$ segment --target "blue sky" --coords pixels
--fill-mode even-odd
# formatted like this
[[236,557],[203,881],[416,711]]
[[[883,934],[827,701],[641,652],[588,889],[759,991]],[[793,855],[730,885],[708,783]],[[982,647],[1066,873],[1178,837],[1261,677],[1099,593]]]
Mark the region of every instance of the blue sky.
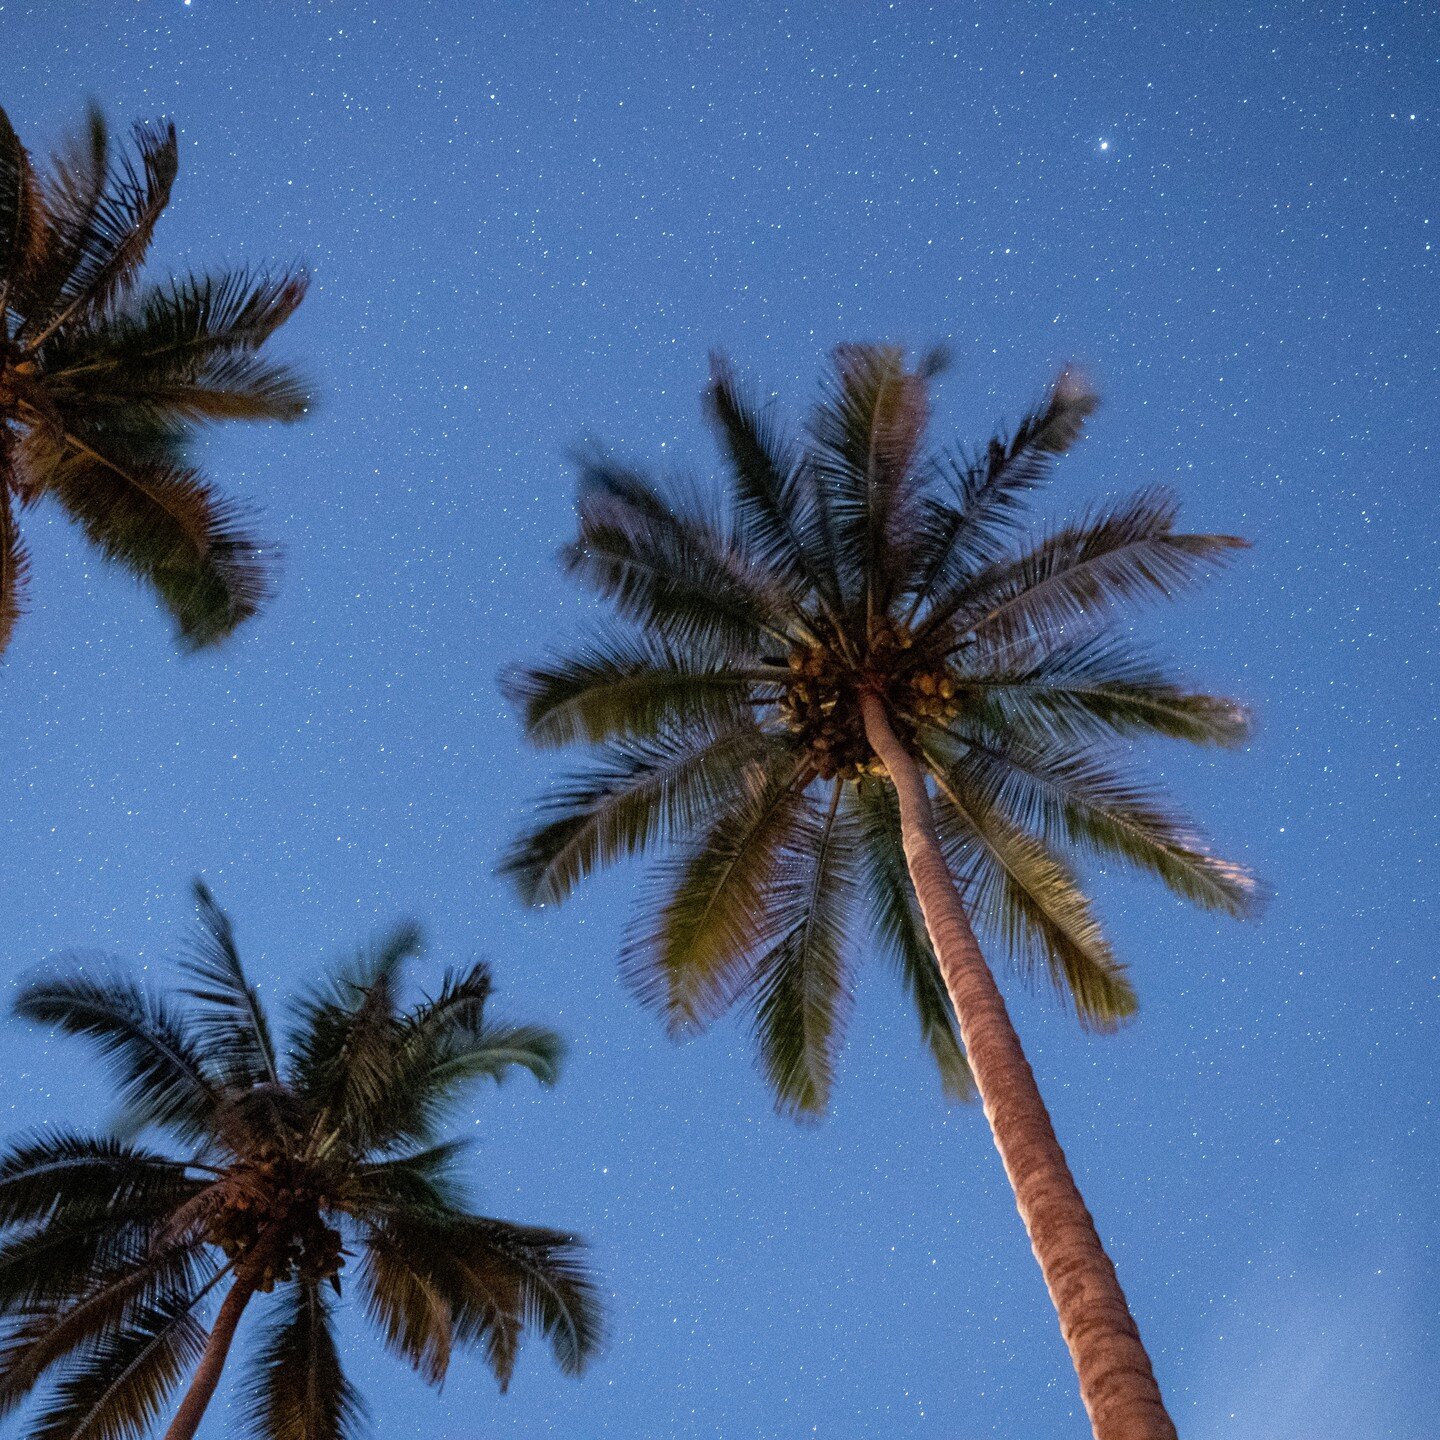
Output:
[[[492,872],[500,847],[557,767],[523,749],[494,677],[587,621],[552,560],[571,528],[569,452],[591,437],[656,466],[713,466],[697,403],[711,346],[799,409],[834,342],[885,338],[954,352],[936,396],[936,434],[975,441],[1030,402],[1064,360],[1087,362],[1107,401],[1041,509],[1050,514],[1150,480],[1176,486],[1193,528],[1244,533],[1255,547],[1222,579],[1146,625],[1195,677],[1258,706],[1260,735],[1244,754],[1156,753],[1152,766],[1273,889],[1266,917],[1246,927],[1188,913],[1151,887],[1097,873],[1093,885],[1143,999],[1139,1022],[1117,1037],[1083,1037],[1054,1001],[1010,983],[1017,1022],[1187,1440],[1433,1436],[1437,1340],[1436,583],[1436,16],[1424,5],[661,4],[4,3],[0,104],[42,153],[95,96],[115,121],[170,113],[182,131],[181,175],[157,245],[159,267],[304,258],[316,285],[281,346],[317,376],[322,403],[304,427],[218,433],[203,449],[218,482],[256,507],[287,556],[278,600],[227,649],[182,659],[152,603],[85,553],[57,514],[31,512],[32,606],[0,671],[0,982],[77,946],[159,965],[186,933],[189,877],[202,872],[235,917],[242,946],[271,997],[402,914],[425,923],[432,966],[487,954],[505,1012],[563,1028],[573,1055],[556,1092],[516,1082],[476,1098],[476,1187],[486,1209],[587,1234],[613,1300],[610,1348],[584,1381],[564,1380],[535,1345],[502,1399],[478,1362],[459,1362],[438,1398],[359,1337],[348,1348],[381,1434],[505,1437],[1058,1437],[1085,1433],[1068,1362],[979,1110],[944,1108],[884,965],[866,966],[831,1119],[801,1130],[774,1117],[736,1025],[677,1049],[619,986],[614,960],[639,872],[616,872],[560,912],[525,913]],[[8,1130],[107,1117],[107,1094],[79,1050],[4,1026]],[[228,1434],[223,1396],[204,1434]]]

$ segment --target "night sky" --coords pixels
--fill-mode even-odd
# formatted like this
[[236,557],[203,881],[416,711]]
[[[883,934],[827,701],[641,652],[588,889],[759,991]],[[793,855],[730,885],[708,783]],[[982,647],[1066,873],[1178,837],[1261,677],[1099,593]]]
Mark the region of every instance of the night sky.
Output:
[[[316,285],[277,349],[315,374],[321,403],[303,426],[218,432],[203,449],[221,487],[256,506],[287,557],[276,603],[219,653],[181,658],[154,603],[86,553],[56,512],[30,513],[31,607],[0,670],[0,983],[76,946],[160,965],[191,925],[190,877],[202,872],[235,917],[243,953],[272,998],[403,914],[425,923],[431,967],[488,955],[505,1015],[556,1024],[573,1046],[557,1091],[518,1079],[475,1098],[475,1183],[484,1209],[586,1234],[613,1301],[609,1350],[583,1381],[565,1380],[536,1341],[504,1398],[479,1360],[458,1360],[438,1398],[350,1324],[348,1353],[381,1437],[1055,1438],[1087,1434],[1067,1356],[979,1109],[946,1109],[885,964],[865,967],[831,1119],[803,1129],[774,1117],[739,1024],[676,1048],[618,984],[615,957],[638,871],[616,871],[561,911],[525,912],[493,871],[503,843],[563,762],[524,751],[496,674],[588,621],[552,559],[571,529],[574,448],[600,438],[632,460],[706,472],[716,461],[698,409],[711,346],[798,410],[836,341],[884,338],[953,350],[935,405],[936,436],[978,441],[1037,397],[1064,360],[1087,362],[1107,401],[1040,508],[1049,515],[1152,480],[1177,486],[1192,528],[1241,532],[1255,545],[1229,573],[1142,624],[1198,680],[1257,705],[1259,737],[1244,753],[1156,751],[1152,765],[1274,893],[1264,918],[1247,926],[1192,913],[1148,883],[1091,874],[1143,1007],[1122,1035],[1086,1038],[1053,998],[1009,984],[1018,1025],[1186,1440],[1419,1439],[1440,1433],[1437,1106],[1436,382],[1438,18],[1428,4],[627,3],[262,4],[220,0],[0,2],[0,100],[29,146],[44,154],[94,96],[117,124],[168,113],[181,127],[181,175],[157,244],[157,267],[304,259]],[[106,1120],[109,1098],[84,1049],[3,1022],[6,1129]],[[229,1435],[223,1393],[203,1434]]]

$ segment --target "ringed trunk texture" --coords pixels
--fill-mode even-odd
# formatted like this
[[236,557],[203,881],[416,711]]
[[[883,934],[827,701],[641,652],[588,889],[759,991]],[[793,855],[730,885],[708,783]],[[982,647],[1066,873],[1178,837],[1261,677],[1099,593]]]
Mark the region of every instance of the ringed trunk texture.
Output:
[[986,963],[943,856],[923,773],[895,734],[880,698],[869,694],[861,701],[867,738],[897,790],[906,863],[958,1022],[962,1041],[998,1149],[1078,1375],[1080,1391],[1096,1440],[1176,1440],[1176,1429],[1167,1412],[1145,1350],[1114,1269],[1073,1178],[1001,994]]
[[261,1271],[253,1264],[238,1272],[219,1309],[202,1357],[191,1379],[189,1387],[165,1435],[163,1440],[193,1440],[218,1383],[244,1309],[254,1294]]

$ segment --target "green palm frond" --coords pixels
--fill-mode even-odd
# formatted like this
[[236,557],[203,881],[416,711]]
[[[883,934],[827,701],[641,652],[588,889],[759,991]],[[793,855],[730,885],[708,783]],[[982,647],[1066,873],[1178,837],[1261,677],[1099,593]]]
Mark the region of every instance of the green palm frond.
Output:
[[69,263],[55,297],[53,311],[43,306],[33,311],[19,333],[26,353],[32,353],[73,318],[99,320],[133,288],[150,247],[158,220],[166,207],[178,168],[178,145],[174,124],[138,124],[132,130],[137,159],[123,156],[108,165],[106,179],[85,217],[85,228],[66,237]]
[[203,1295],[178,1291],[137,1310],[80,1352],[57,1383],[29,1432],[33,1440],[130,1440],[144,1435],[159,1419],[166,1402],[184,1375],[197,1363],[204,1349],[206,1333],[194,1313]]
[[69,977],[33,981],[22,988],[13,1007],[22,1018],[94,1041],[115,1077],[119,1098],[137,1124],[166,1128],[187,1139],[203,1139],[218,1099],[216,1078],[206,1064],[203,1048],[177,1009],[122,975],[93,965]]
[[291,1082],[316,1117],[313,1128],[316,1144],[344,1136],[360,1144],[366,1143],[385,1110],[397,1067],[397,990],[404,963],[419,953],[422,938],[417,926],[405,922],[333,979],[305,993],[295,1006],[298,1027],[291,1049]]
[[810,421],[813,461],[819,486],[826,490],[839,563],[860,581],[846,590],[863,590],[867,617],[885,614],[900,583],[919,492],[915,470],[928,417],[927,375],[906,371],[903,352],[895,346],[844,345],[834,352],[834,372]]
[[568,571],[615,604],[620,613],[679,645],[707,641],[754,650],[778,639],[783,644],[799,613],[796,598],[770,582],[742,555],[715,517],[705,514],[673,484],[666,493],[642,478],[597,456],[583,465],[579,498],[580,535],[561,555]]
[[[704,648],[692,644],[681,647],[643,633],[606,635],[546,666],[511,669],[501,682],[504,693],[521,714],[527,737],[537,744],[551,746],[628,737],[648,738],[666,730],[699,722],[726,729],[751,713],[750,693],[759,681],[763,686],[766,673],[759,665],[754,672],[735,671],[723,655],[706,655]],[[771,688],[777,699],[784,672],[777,671]]]
[[29,566],[28,555],[20,536],[12,502],[4,476],[7,459],[7,441],[0,438],[0,655],[4,652],[14,627],[24,610]]
[[60,1364],[159,1307],[174,1308],[212,1283],[216,1277],[217,1263],[190,1247],[146,1245],[105,1270],[97,1271],[76,1295],[13,1307],[0,1328],[0,1418],[13,1409]]
[[549,1338],[557,1362],[566,1373],[579,1373],[600,1348],[601,1330],[599,1298],[584,1268],[576,1238],[557,1231],[459,1215],[434,1216],[411,1214],[390,1216],[368,1235],[361,1280],[369,1315],[385,1332],[389,1345],[434,1384],[443,1379],[454,1345],[481,1346],[503,1390],[509,1386],[524,1329],[533,1325]]
[[964,758],[956,762],[972,785],[1002,809],[1011,822],[1053,847],[1067,845],[1079,851],[1117,859],[1155,876],[1184,899],[1204,909],[1216,910],[1241,918],[1254,912],[1259,900],[1255,878],[1242,867],[1216,856],[1196,828],[1151,788],[1116,770],[1091,749],[1033,748],[1016,741],[998,748],[968,739]]
[[47,236],[47,220],[39,182],[30,159],[4,110],[0,107],[0,328],[6,329],[7,310],[17,301],[24,299],[28,285],[44,264]]
[[621,956],[622,974],[642,1001],[663,1015],[673,1032],[681,1033],[721,1014],[755,977],[756,960],[779,937],[781,924],[773,903],[787,853],[791,853],[807,807],[799,774],[804,764],[789,746],[776,746],[765,762],[752,768],[744,787],[684,854],[665,860],[658,869],[664,897],[652,919],[628,939]]
[[740,791],[748,772],[768,762],[777,743],[751,724],[713,731],[697,726],[645,739],[614,741],[600,748],[591,767],[541,802],[540,823],[515,842],[500,869],[518,881],[523,897],[532,905],[561,900],[590,872],[623,856],[640,853],[696,826]]
[[894,790],[887,782],[867,777],[856,786],[855,805],[860,833],[859,850],[874,931],[883,949],[889,954],[919,1019],[922,1041],[938,1068],[944,1095],[955,1103],[974,1099],[974,1082],[959,1038],[953,1009],[915,897],[903,849],[899,809]]
[[1117,603],[1148,598],[1168,598],[1205,571],[1223,563],[1246,542],[1230,536],[1187,534],[1174,530],[1178,504],[1168,492],[1157,488],[1138,492],[1127,499],[1054,532],[1016,560],[1000,564],[977,580],[973,595],[956,621],[960,630],[993,643],[1028,639],[1036,634],[1062,634],[1103,617]]
[[1251,716],[1245,707],[1235,700],[1191,691],[1178,683],[1123,636],[1102,634],[1041,646],[1032,660],[1012,654],[1000,669],[980,668],[978,681],[997,710],[992,727],[1000,735],[1010,729],[1080,743],[1120,736],[1152,734],[1192,743],[1233,747],[1244,743],[1252,733]]
[[1137,1007],[1134,992],[1084,894],[1072,873],[1040,839],[1016,826],[974,782],[963,761],[931,752],[940,790],[936,811],[947,845],[947,863],[965,889],[967,902],[980,925],[998,938],[1028,980],[1043,972],[1057,991],[1071,1000],[1081,1021],[1097,1029],[1111,1029],[1133,1015]]
[[791,833],[767,907],[782,933],[756,966],[753,1026],[763,1070],[783,1114],[817,1117],[825,1112],[833,1080],[835,1061],[852,997],[847,962],[847,936],[855,842],[849,815],[841,811],[842,783],[835,781],[827,810],[803,815]]
[[508,1025],[487,1020],[484,1008],[492,987],[488,966],[478,962],[464,971],[447,971],[439,994],[410,1013],[397,1028],[395,1060],[383,1115],[377,1115],[377,1129],[372,1139],[389,1144],[399,1140],[428,1140],[435,1134],[435,1127],[467,1086],[481,1079],[501,1082],[512,1068],[528,1069],[542,1084],[555,1084],[564,1050],[563,1040],[553,1031],[534,1025]]
[[1026,414],[1011,434],[992,437],[983,455],[968,460],[949,456],[937,460],[935,479],[947,485],[950,494],[944,501],[926,495],[915,518],[915,534],[912,541],[912,575],[906,589],[913,597],[911,616],[927,604],[943,613],[957,588],[962,595],[975,569],[1000,559],[1020,527],[1028,496],[1048,479],[1057,458],[1077,443],[1085,422],[1098,406],[1098,397],[1081,373],[1069,368],[1058,376],[1045,405]]
[[228,1086],[279,1085],[276,1054],[269,1023],[254,986],[248,980],[235,944],[232,923],[203,882],[195,881],[194,892],[200,915],[200,928],[183,967],[195,983],[182,992],[198,1005],[193,1029],[212,1066]]
[[706,396],[708,413],[729,459],[734,483],[735,530],[744,538],[746,550],[756,564],[779,575],[788,589],[797,592],[811,591],[833,621],[841,604],[838,582],[833,570],[833,554],[817,538],[813,498],[813,477],[795,440],[783,431],[769,411],[761,409],[745,395],[724,357],[711,356],[711,383]]
[[344,1374],[334,1331],[333,1304],[329,1296],[315,1283],[295,1282],[283,1288],[252,1367],[246,1394],[247,1432],[258,1440],[345,1440],[357,1433],[364,1420],[364,1407],[359,1393]]
[[198,649],[218,642],[259,611],[273,585],[273,559],[248,531],[245,509],[219,499],[194,468],[123,454],[126,449],[165,448],[163,437],[138,433],[101,438],[67,434],[58,443],[36,432],[27,438],[23,457],[32,482],[56,501],[106,559],[148,584],[174,620],[179,641],[188,649]]
[[191,1197],[203,1182],[189,1177],[187,1166],[166,1156],[116,1139],[61,1132],[23,1141],[0,1153],[0,1228],[44,1221],[64,1213],[128,1216],[178,1204]]

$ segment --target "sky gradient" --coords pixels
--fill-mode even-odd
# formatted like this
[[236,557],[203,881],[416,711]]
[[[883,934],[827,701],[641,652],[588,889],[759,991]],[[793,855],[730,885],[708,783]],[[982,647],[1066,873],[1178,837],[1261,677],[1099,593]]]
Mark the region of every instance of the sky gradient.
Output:
[[[614,962],[639,871],[614,872],[560,911],[525,912],[493,871],[505,839],[564,762],[525,752],[495,677],[591,617],[552,559],[572,529],[570,452],[596,438],[633,460],[706,473],[716,460],[698,408],[711,346],[798,413],[836,341],[880,338],[953,351],[935,400],[934,434],[972,442],[1034,400],[1065,360],[1088,364],[1107,401],[1039,509],[1049,516],[1151,480],[1177,487],[1191,528],[1240,532],[1255,545],[1230,572],[1143,625],[1196,679],[1257,706],[1260,734],[1243,754],[1156,751],[1152,766],[1274,893],[1264,918],[1247,926],[1191,913],[1151,885],[1090,872],[1143,1011],[1120,1036],[1084,1037],[1056,1001],[1007,981],[1016,1021],[1186,1440],[1424,1440],[1440,1431],[1437,1111],[1436,378],[1438,19],[1424,3],[1314,4],[524,3],[0,3],[0,100],[31,149],[44,153],[94,96],[116,123],[168,113],[181,128],[181,174],[157,243],[157,269],[303,258],[316,283],[278,348],[315,374],[321,403],[304,426],[219,433],[202,447],[216,482],[257,507],[286,560],[276,603],[219,653],[180,658],[155,605],[87,554],[55,511],[28,514],[32,605],[0,670],[0,986],[73,947],[161,965],[191,924],[189,878],[202,873],[235,918],[242,950],[270,998],[404,914],[425,924],[429,973],[481,953],[494,963],[500,1012],[563,1029],[573,1050],[557,1091],[517,1080],[477,1097],[475,1179],[484,1209],[586,1234],[613,1301],[609,1350],[582,1382],[565,1380],[535,1343],[503,1399],[479,1361],[458,1361],[438,1398],[351,1327],[347,1351],[381,1437],[627,1440],[1065,1437],[1087,1433],[1068,1360],[979,1109],[946,1109],[884,963],[866,965],[830,1120],[801,1129],[774,1116],[737,1024],[676,1048],[620,987]],[[2,1022],[6,1130],[105,1120],[108,1096],[84,1050]],[[228,1435],[223,1394],[202,1434]]]

